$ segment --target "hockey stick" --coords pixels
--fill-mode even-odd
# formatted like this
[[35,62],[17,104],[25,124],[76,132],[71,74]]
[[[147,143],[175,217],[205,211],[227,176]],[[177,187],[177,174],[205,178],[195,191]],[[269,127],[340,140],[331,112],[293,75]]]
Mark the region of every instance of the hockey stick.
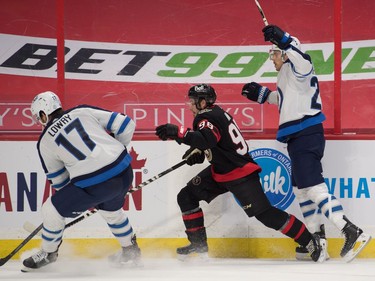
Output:
[[[169,173],[186,164],[186,160],[183,160],[166,170],[149,179],[145,181],[128,191],[128,193],[132,193],[138,190],[151,183]],[[70,227],[75,224],[96,213],[98,209],[93,209],[89,211],[87,211],[72,221],[67,224],[66,223],[65,229]],[[24,243],[25,244],[34,236],[38,234],[42,227],[37,227],[40,229],[39,230],[35,232],[35,226],[29,222],[25,222],[24,226],[23,226],[26,231],[32,231],[33,236],[31,238]],[[16,250],[14,254],[10,256],[10,258],[22,248],[23,246],[20,248]],[[0,262],[0,266],[2,265]]]
[[259,2],[257,1],[259,0],[254,0],[262,17],[263,21],[266,27],[267,25],[268,27],[268,22],[266,18],[262,8],[261,7]]
[[178,163],[166,170],[151,178],[143,182],[137,186],[128,191],[128,193],[132,193],[155,181],[156,180],[165,175],[182,166],[187,163],[185,159],[184,160]]
[[[70,227],[79,222],[92,215],[96,213],[98,211],[95,209],[91,209],[93,210],[89,210],[82,214],[78,217],[72,221],[65,225],[65,229]],[[35,226],[35,225],[30,222],[26,221],[23,226],[23,227],[27,232],[32,233],[36,227]],[[41,236],[41,229],[39,229],[39,230],[35,235]]]
[[9,254],[5,257],[4,258],[0,258],[0,266],[2,266],[8,261],[22,248],[40,231],[42,229],[43,225],[44,224],[41,224],[25,239]]

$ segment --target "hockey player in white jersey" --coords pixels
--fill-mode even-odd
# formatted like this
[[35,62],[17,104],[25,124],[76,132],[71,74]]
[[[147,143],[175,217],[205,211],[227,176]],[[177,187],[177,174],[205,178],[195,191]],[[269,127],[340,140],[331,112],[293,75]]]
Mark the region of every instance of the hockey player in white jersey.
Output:
[[[255,82],[248,83],[243,86],[241,94],[251,100],[262,104],[266,102],[277,105],[279,109],[279,126],[276,139],[281,142],[286,143],[292,166],[292,182],[294,191],[307,225],[310,231],[318,233],[321,237],[325,238],[324,226],[322,222],[322,215],[324,215],[341,231],[346,239],[339,255],[348,262],[355,258],[369,241],[371,237],[351,222],[344,214],[343,207],[334,195],[330,194],[323,177],[321,160],[324,154],[325,144],[324,132],[322,122],[326,119],[322,111],[322,103],[319,90],[319,85],[310,56],[302,52],[299,40],[275,25],[268,25],[262,30],[265,41],[270,41],[274,44],[270,52],[270,58],[278,72],[277,81],[277,90],[273,91]],[[302,259],[309,252],[301,247],[296,247],[296,259]]]
[[52,92],[48,91],[36,96],[32,101],[31,108],[33,116],[44,128],[37,144],[37,148],[44,171],[53,188],[57,190],[42,206],[43,225],[41,250],[23,261],[24,267],[22,271],[34,270],[56,261],[58,254],[58,249],[62,241],[66,217],[74,217],[91,208],[95,207],[107,223],[111,231],[122,247],[120,252],[110,257],[110,261],[116,264],[120,264],[128,262],[138,264],[140,260],[140,251],[131,225],[127,216],[122,208],[126,194],[133,181],[133,172],[131,164],[131,157],[128,153],[127,148],[132,138],[135,128],[135,123],[129,116],[86,105],[81,105],[65,111],[63,110],[58,96]]

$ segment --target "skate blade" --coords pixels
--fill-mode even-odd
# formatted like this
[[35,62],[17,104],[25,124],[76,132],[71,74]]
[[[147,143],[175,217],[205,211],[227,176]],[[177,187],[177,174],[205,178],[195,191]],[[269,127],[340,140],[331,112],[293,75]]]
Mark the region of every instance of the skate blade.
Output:
[[358,238],[355,243],[354,246],[343,258],[347,263],[351,262],[364,248],[369,242],[370,241],[372,237],[368,234],[362,233]]
[[39,268],[31,268],[23,266],[21,269],[21,272],[25,273],[40,272],[48,272],[50,271],[49,267],[44,266]]
[[116,262],[112,262],[114,261],[109,262],[109,265],[113,268],[122,268],[120,269],[127,268],[140,268],[144,267],[143,261],[141,260],[131,260],[133,261],[121,262],[122,261]]
[[29,272],[33,272],[39,269],[29,268],[24,266],[21,268],[21,272],[25,273]]
[[209,260],[209,257],[207,252],[205,253],[192,253],[187,255],[177,254],[177,258],[179,261],[186,262],[197,262],[197,263],[201,262],[205,262]]
[[312,261],[311,257],[309,253],[296,253],[296,260],[301,261]]
[[[301,261],[312,261],[311,257],[309,253],[296,253],[296,260]],[[326,256],[325,261],[328,261],[330,258],[329,254],[327,253],[329,252],[326,252]]]

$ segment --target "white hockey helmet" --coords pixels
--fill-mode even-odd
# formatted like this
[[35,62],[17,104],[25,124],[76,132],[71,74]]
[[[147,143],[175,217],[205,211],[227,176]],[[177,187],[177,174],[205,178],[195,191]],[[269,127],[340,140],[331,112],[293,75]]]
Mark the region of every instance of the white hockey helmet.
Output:
[[45,126],[48,121],[48,117],[46,122],[43,122],[40,117],[40,113],[43,112],[47,117],[52,113],[58,109],[62,108],[62,106],[59,97],[54,93],[50,91],[47,91],[36,95],[31,104],[31,111],[34,119],[42,125]]
[[[271,61],[273,58],[274,51],[280,51],[282,55],[283,60],[284,62],[284,59],[285,51],[279,48],[277,45],[273,44],[269,52]],[[289,43],[298,49],[301,50],[301,44],[298,38],[291,36],[293,42]]]
[[281,52],[281,56],[283,61],[284,61],[284,57],[285,53],[284,50],[282,50],[276,45],[274,43],[269,51],[269,56],[270,60],[273,60],[274,58],[274,53],[277,52]]

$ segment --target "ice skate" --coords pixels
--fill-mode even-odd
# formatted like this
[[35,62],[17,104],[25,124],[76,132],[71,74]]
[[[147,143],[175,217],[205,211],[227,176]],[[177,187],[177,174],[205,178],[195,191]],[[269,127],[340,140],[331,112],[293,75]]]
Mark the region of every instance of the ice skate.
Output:
[[305,261],[311,261],[311,257],[309,252],[306,247],[299,245],[298,245],[295,250],[296,254],[296,260]]
[[312,234],[313,238],[312,239],[306,247],[306,248],[310,254],[312,260],[316,262],[324,262],[326,259],[326,251],[327,253],[326,246],[326,241],[325,239],[321,239],[317,234]]
[[42,250],[39,251],[39,252],[24,260],[23,262],[23,266],[25,266],[20,270],[23,272],[27,272],[31,271],[36,270],[47,265],[56,261],[58,256],[58,251],[52,252],[53,253],[48,253]]
[[195,243],[192,243],[188,245],[183,247],[177,248],[176,253],[177,251],[178,258],[179,260],[184,261],[192,257],[196,257],[200,259],[204,260],[208,259],[208,247],[207,243],[203,243],[199,244]]
[[[296,247],[296,258],[297,260],[306,261],[312,261],[311,256],[309,252],[306,247],[300,245]],[[326,248],[326,260],[329,260],[330,258],[329,254],[328,253],[328,242],[326,238],[325,232],[325,228],[323,224],[321,225],[320,226],[320,230],[319,232],[315,232],[315,234],[319,235],[320,239],[324,239],[325,240]]]
[[342,231],[345,237],[345,241],[341,251],[340,256],[347,262],[351,262],[363,249],[368,243],[371,239],[371,236],[363,232],[363,230],[359,228],[351,222],[344,215],[343,219],[347,222]]
[[207,238],[205,228],[202,228],[198,230],[193,232],[186,231],[190,244],[186,246],[178,248],[176,249],[178,259],[182,261],[184,261],[192,257],[196,257],[202,260],[204,260],[208,259],[208,249]]
[[139,248],[136,240],[136,236],[134,235],[131,240],[132,244],[132,245],[126,247],[122,247],[122,249],[113,255],[109,256],[108,259],[111,265],[117,267],[122,267],[128,265],[132,267],[140,267],[144,266],[141,260],[141,252],[140,248]]

